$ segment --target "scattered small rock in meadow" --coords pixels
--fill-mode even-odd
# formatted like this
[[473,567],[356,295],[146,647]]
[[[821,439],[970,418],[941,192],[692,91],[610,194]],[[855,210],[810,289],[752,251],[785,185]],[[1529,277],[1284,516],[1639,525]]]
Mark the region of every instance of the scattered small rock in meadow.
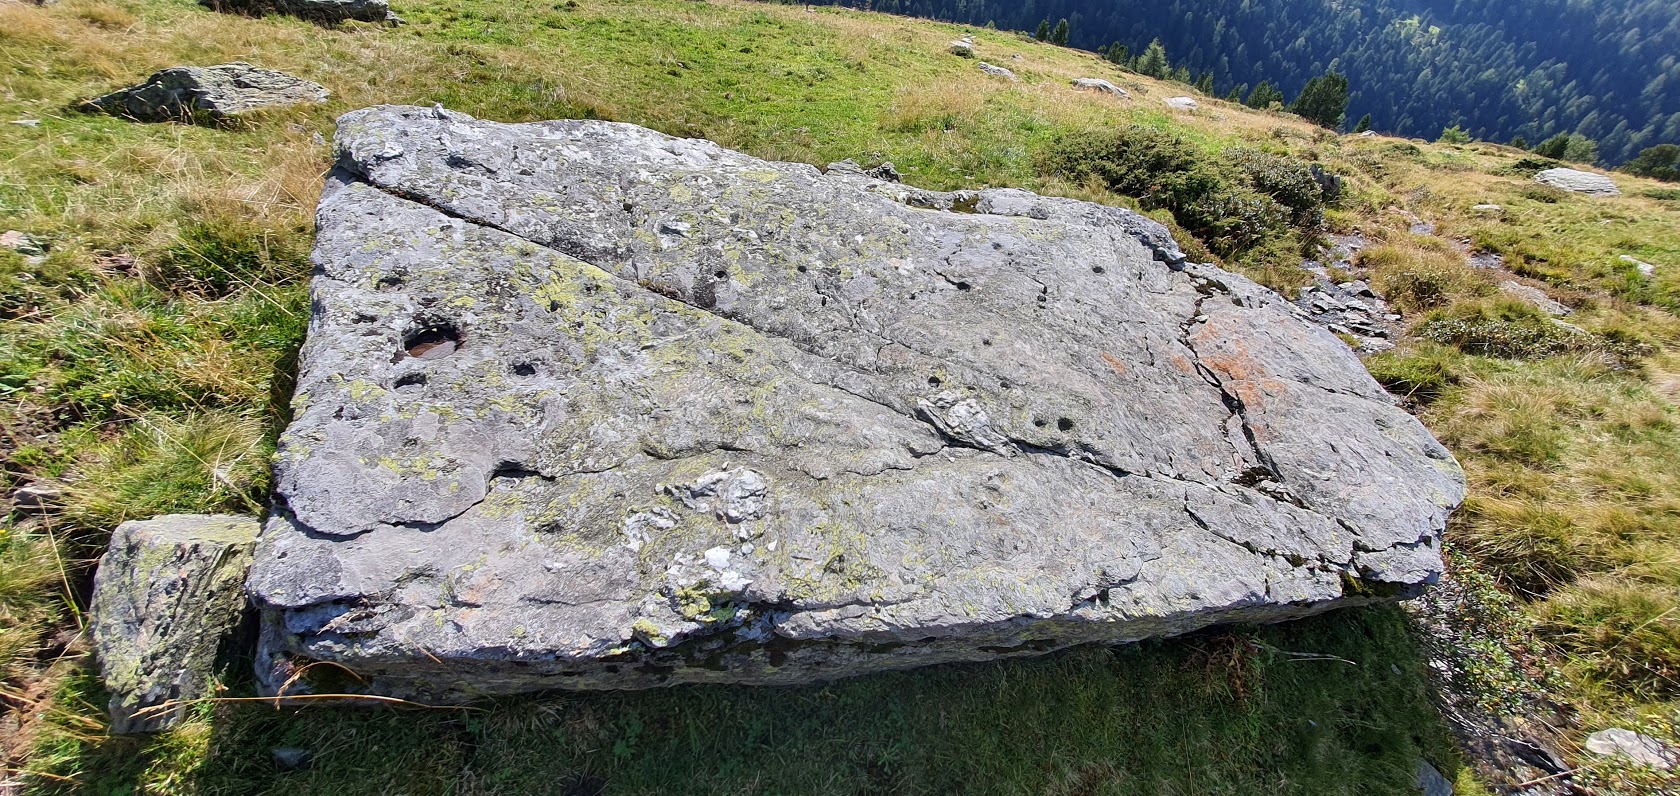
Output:
[[20,487],[11,494],[11,501],[14,509],[26,513],[40,513],[51,507],[64,494],[62,485],[48,481],[36,481]]
[[1610,177],[1595,173],[1566,168],[1554,168],[1539,172],[1534,175],[1535,182],[1575,193],[1598,196],[1620,196],[1621,192]]
[[17,119],[10,122],[10,124],[34,128],[39,127],[40,123],[41,123],[39,119]]
[[16,230],[9,230],[0,235],[0,248],[4,248],[25,256],[41,256],[46,254],[46,247],[44,243],[23,232]]
[[1357,134],[1358,136],[1364,138],[1374,137],[1378,135],[1375,131],[1370,130],[1366,130],[1361,132]]
[[1569,307],[1551,298],[1541,289],[1515,281],[1507,280],[1499,283],[1499,289],[1504,293],[1531,305],[1554,317],[1564,317],[1570,315],[1572,311]]
[[102,679],[108,693],[113,733],[155,732],[173,726],[186,712],[185,702],[204,696],[222,647],[246,618],[245,582],[260,525],[255,517],[224,515],[164,515],[147,520],[125,522],[117,528],[95,574],[91,613],[91,636]]
[[1130,93],[1111,82],[1100,78],[1075,78],[1071,84],[1077,89],[1094,91],[1120,97],[1128,97]]
[[219,123],[252,111],[326,101],[330,93],[319,84],[278,71],[259,68],[243,61],[206,67],[180,66],[159,71],[139,85],[114,92],[84,103],[86,109],[146,122],[191,122],[203,117]]
[[1503,206],[1496,204],[1478,204],[1471,207],[1472,211],[1479,214],[1494,215],[1502,214],[1504,210]]
[[1005,78],[1011,81],[1019,81],[1015,73],[1008,69],[985,62],[981,62],[977,65],[981,71],[987,74]]
[[1361,235],[1329,235],[1332,245],[1321,254],[1322,260],[1304,260],[1302,267],[1314,276],[1314,284],[1302,288],[1290,309],[1299,317],[1337,334],[1356,338],[1358,353],[1374,353],[1391,349],[1393,344],[1390,340],[1398,334],[1400,316],[1392,312],[1384,299],[1364,280],[1333,281],[1331,267],[1346,273],[1357,269],[1351,259],[1369,243]]
[[1656,271],[1656,267],[1652,264],[1643,261],[1628,255],[1620,255],[1619,259],[1624,262],[1634,265],[1640,276],[1646,279],[1654,278]]
[[1163,99],[1166,105],[1176,110],[1191,111],[1195,110],[1199,108],[1199,104],[1195,99],[1185,96],[1173,97]]
[[276,768],[282,771],[298,771],[307,770],[310,766],[313,756],[312,752],[306,749],[293,747],[276,747],[271,750],[271,757]]
[[960,57],[971,58],[975,57],[974,41],[971,36],[951,42],[949,46],[949,52]]
[[1658,739],[1623,728],[1609,728],[1590,734],[1584,745],[1585,750],[1596,755],[1607,757],[1619,757],[1639,765],[1662,770],[1672,769],[1675,758],[1675,751]]

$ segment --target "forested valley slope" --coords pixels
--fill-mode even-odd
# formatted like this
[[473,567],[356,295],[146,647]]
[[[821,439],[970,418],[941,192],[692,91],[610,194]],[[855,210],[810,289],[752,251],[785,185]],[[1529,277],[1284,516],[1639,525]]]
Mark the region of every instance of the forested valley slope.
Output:
[[1518,137],[1534,143],[1560,133],[1576,133],[1597,141],[1600,162],[1616,165],[1657,144],[1680,143],[1680,4],[1664,0],[1176,0],[1160,3],[1059,0],[817,0],[825,3],[1030,32],[1043,22],[1068,21],[1068,45],[1092,51],[1119,43],[1135,55],[1159,38],[1173,62],[1199,77],[1211,73],[1214,93],[1221,95],[1268,80],[1293,98],[1310,78],[1333,69],[1349,76],[1351,87],[1348,124],[1368,113],[1378,131],[1433,140],[1444,128],[1459,125],[1478,139],[1505,142]]

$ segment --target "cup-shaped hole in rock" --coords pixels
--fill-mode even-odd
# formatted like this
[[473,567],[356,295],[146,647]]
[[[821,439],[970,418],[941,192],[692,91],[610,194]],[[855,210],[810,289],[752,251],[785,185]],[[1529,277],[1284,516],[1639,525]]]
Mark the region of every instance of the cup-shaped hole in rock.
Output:
[[400,377],[394,382],[393,387],[396,392],[416,392],[423,388],[427,381],[427,376],[423,373],[410,373]]
[[404,336],[403,347],[408,356],[426,360],[440,359],[455,353],[461,345],[462,337],[458,327],[449,323],[433,323],[422,326]]

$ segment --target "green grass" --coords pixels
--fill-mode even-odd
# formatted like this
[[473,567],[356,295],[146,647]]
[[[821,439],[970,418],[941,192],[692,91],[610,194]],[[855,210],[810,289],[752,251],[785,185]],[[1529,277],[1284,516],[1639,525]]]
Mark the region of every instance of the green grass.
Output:
[[[88,793],[553,793],[597,776],[615,793],[1406,793],[1416,758],[1455,767],[1412,641],[1395,609],[1351,612],[1270,628],[997,664],[874,677],[806,689],[687,688],[653,693],[556,697],[492,704],[485,712],[324,709],[279,712],[243,703],[205,705],[188,725],[152,740],[104,738],[98,693],[77,657],[75,596],[114,523],[163,511],[258,511],[305,324],[311,222],[336,114],[374,103],[440,104],[489,119],[607,118],[715,141],[763,157],[812,163],[892,161],[912,184],[937,190],[1002,185],[1134,206],[1105,185],[1040,171],[1047,147],[1071,131],[1143,127],[1164,132],[1206,157],[1247,149],[1323,164],[1347,180],[1328,225],[1378,240],[1355,268],[1396,299],[1412,327],[1399,350],[1367,362],[1465,462],[1473,493],[1448,535],[1467,563],[1511,595],[1563,672],[1551,696],[1576,715],[1569,737],[1615,723],[1672,737],[1680,703],[1680,409],[1680,209],[1671,187],[1618,175],[1627,197],[1589,200],[1531,184],[1517,150],[1336,137],[1282,113],[1253,112],[1207,98],[1196,115],[1169,113],[1159,101],[1188,89],[1118,72],[1092,56],[999,33],[846,11],[725,0],[399,1],[409,25],[321,27],[285,18],[250,19],[213,14],[189,0],[63,0],[56,5],[0,4],[0,119],[40,119],[38,128],[0,123],[0,229],[24,229],[51,246],[43,264],[0,251],[0,487],[41,480],[61,489],[48,514],[17,512],[0,523],[0,674],[24,722],[0,736],[9,767],[29,766],[36,791]],[[163,66],[241,59],[314,79],[334,91],[326,106],[271,112],[233,129],[128,122],[70,111],[75,102],[134,82]],[[1589,345],[1502,345],[1560,333],[1537,315],[1491,298],[1491,282],[1442,239],[1408,235],[1411,213],[1490,251],[1573,306]],[[1290,262],[1301,243],[1292,235],[1269,239],[1243,262],[1263,282],[1290,290],[1305,278]],[[1025,79],[1010,85],[944,52],[964,32]],[[1107,76],[1134,92],[1129,101],[1073,92],[1069,78]],[[268,756],[275,745],[315,750],[308,772],[275,772]],[[1613,771],[1591,774],[1629,794],[1655,786]],[[1623,253],[1657,265],[1656,280],[1639,279]],[[1209,250],[1156,209],[1198,259]],[[1354,661],[1299,660],[1275,650],[1322,653]],[[1464,325],[1422,337],[1430,316]],[[1482,202],[1505,207],[1497,216],[1470,212]],[[227,694],[250,692],[236,671]]]
[[[475,794],[595,793],[565,786],[595,781],[612,794],[1266,794],[1409,794],[1415,761],[1425,757],[1450,774],[1457,767],[1449,736],[1433,713],[1423,669],[1397,608],[1343,612],[1278,628],[1210,634],[1114,649],[1088,648],[1040,659],[875,676],[808,688],[685,687],[644,693],[588,694],[492,703],[480,711],[273,710],[254,706],[222,706],[162,739],[84,742],[67,732],[51,739],[41,759],[96,793]],[[307,771],[277,772],[268,752],[276,746],[309,749],[315,757]],[[41,793],[80,791],[44,786]]]

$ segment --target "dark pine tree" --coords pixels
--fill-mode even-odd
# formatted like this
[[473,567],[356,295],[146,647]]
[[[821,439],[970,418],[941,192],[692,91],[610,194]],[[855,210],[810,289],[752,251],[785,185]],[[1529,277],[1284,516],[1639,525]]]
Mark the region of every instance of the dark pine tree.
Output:
[[1033,36],[1039,41],[1047,41],[1051,33],[1051,27],[1049,19],[1042,20]]
[[1058,22],[1050,36],[1050,42],[1058,46],[1066,46],[1070,35],[1070,30],[1068,21],[1064,18]]
[[1355,133],[1361,133],[1370,130],[1371,126],[1371,114],[1367,113],[1358,121],[1353,131]]
[[1638,156],[1620,168],[1627,173],[1668,182],[1680,182],[1680,146],[1672,144],[1663,144],[1644,149]]
[[1290,107],[1291,111],[1321,126],[1334,130],[1343,123],[1349,99],[1347,78],[1336,72],[1332,71],[1309,80],[1296,100]]
[[1268,81],[1262,81],[1249,95],[1243,103],[1249,107],[1262,110],[1270,107],[1273,102],[1282,103],[1285,96]]
[[1135,64],[1135,69],[1138,73],[1159,79],[1166,79],[1171,76],[1172,70],[1163,45],[1159,39],[1155,39],[1148,46]]

